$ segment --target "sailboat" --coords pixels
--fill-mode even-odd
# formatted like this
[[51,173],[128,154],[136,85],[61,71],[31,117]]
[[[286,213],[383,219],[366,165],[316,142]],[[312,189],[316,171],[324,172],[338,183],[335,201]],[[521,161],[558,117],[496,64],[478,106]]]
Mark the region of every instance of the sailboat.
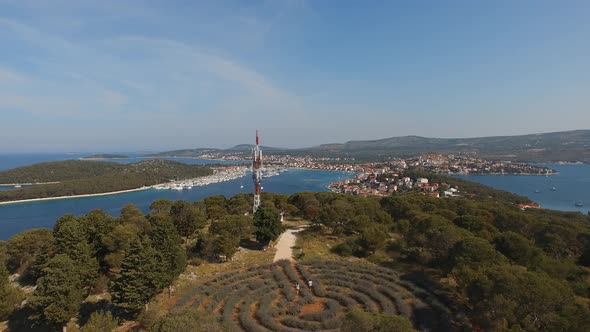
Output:
[[583,205],[582,201],[577,201],[573,204],[577,207],[582,207]]

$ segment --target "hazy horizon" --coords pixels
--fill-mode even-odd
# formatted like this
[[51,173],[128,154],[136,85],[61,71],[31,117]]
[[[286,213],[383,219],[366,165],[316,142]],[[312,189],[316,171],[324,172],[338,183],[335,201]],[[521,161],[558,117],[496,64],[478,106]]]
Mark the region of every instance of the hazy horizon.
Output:
[[410,135],[443,138],[506,136],[573,130],[590,124],[590,43],[590,2],[578,1],[559,3],[548,1],[498,1],[487,3],[460,1],[418,3],[325,1],[264,1],[158,2],[38,0],[0,0],[0,37],[3,42],[0,57],[0,153],[90,151],[160,151],[201,147],[223,148],[252,143],[255,129],[261,129],[262,145],[286,148],[298,148],[357,140],[371,140]]
[[[167,149],[152,149],[148,148],[140,149],[129,149],[125,150],[109,149],[55,150],[45,150],[41,151],[35,150],[5,151],[0,151],[0,155],[21,154],[42,154],[46,152],[48,154],[90,154],[113,153],[154,153],[179,150],[186,150],[203,148],[220,149],[229,149],[241,145],[254,145],[254,140],[251,142],[237,143],[226,146],[202,146],[198,145],[192,146],[185,146],[181,145]],[[428,137],[416,135],[394,136],[363,140],[364,141],[375,141],[392,138],[401,137],[410,137],[414,136],[418,137],[440,139],[470,139],[513,136],[548,134],[555,133],[577,131],[588,131],[589,129],[573,129],[571,130],[555,132],[537,133],[531,133],[519,135],[499,135],[482,137],[484,136],[460,137]],[[269,144],[260,144],[263,146],[282,149],[303,149],[315,147],[320,145],[341,144],[351,141],[359,141],[351,139],[346,141],[338,142],[325,142],[312,146],[286,147]]]

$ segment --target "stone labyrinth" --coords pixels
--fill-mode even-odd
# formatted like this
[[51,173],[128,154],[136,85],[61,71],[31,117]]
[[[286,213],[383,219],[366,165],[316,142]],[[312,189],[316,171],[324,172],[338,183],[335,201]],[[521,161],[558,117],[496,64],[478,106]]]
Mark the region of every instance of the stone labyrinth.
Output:
[[[359,307],[370,312],[400,315],[409,318],[416,329],[424,331],[446,331],[453,330],[450,310],[438,297],[426,290],[400,278],[395,271],[366,263],[356,263],[333,261],[313,261],[294,265],[288,261],[280,261],[274,264],[253,267],[245,271],[233,271],[218,276],[202,285],[196,286],[181,297],[175,305],[175,310],[181,310],[185,308],[220,314],[225,322],[235,329],[252,332],[283,331],[338,331],[344,316],[350,308]],[[297,296],[295,285],[300,283],[300,292]],[[308,280],[313,281],[312,288],[308,287]]]

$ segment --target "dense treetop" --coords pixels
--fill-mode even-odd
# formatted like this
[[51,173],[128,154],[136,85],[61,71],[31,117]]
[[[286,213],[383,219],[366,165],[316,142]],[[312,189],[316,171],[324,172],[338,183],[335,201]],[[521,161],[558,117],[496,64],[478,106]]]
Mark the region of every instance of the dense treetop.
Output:
[[108,173],[120,168],[121,164],[110,162],[103,162],[97,161],[93,162],[78,160],[66,160],[62,161],[45,162],[16,168],[0,172],[0,183],[37,183],[63,181],[80,179],[103,174]]
[[381,199],[336,195],[325,193],[298,193],[288,199],[299,208],[299,214],[317,223],[319,231],[323,229],[343,240],[333,251],[344,256],[356,255],[386,265],[411,264],[406,267],[419,273],[429,286],[445,290],[450,298],[457,298],[456,307],[466,311],[473,324],[488,330],[523,329],[529,331],[584,331],[590,327],[589,292],[590,218],[579,213],[569,213],[546,210],[522,211],[510,204],[491,200],[477,200],[462,198],[440,199],[417,194],[387,197]]
[[[65,215],[56,222],[53,230],[28,230],[0,244],[0,276],[5,280],[8,273],[20,273],[22,282],[38,285],[29,301],[30,319],[38,323],[59,326],[80,314],[80,303],[87,294],[110,292],[109,306],[96,309],[118,308],[111,313],[120,318],[134,318],[156,295],[164,290],[185,269],[187,258],[214,261],[232,258],[242,241],[256,239],[263,245],[276,238],[283,228],[278,219],[280,213],[310,221],[311,225],[306,233],[321,240],[328,237],[337,244],[330,249],[336,254],[395,268],[400,274],[401,280],[408,279],[433,293],[455,313],[462,313],[471,326],[488,331],[522,330],[529,331],[587,331],[590,326],[590,218],[582,214],[547,210],[520,210],[514,204],[524,198],[457,180],[463,192],[471,192],[471,197],[435,198],[415,193],[381,198],[369,198],[325,192],[305,192],[289,195],[263,193],[263,204],[255,216],[251,214],[251,195],[242,194],[229,198],[215,195],[196,202],[158,200],[152,204],[150,213],[146,216],[135,206],[127,205],[115,219],[99,209],[82,216]],[[383,330],[395,325],[403,332],[406,322],[393,320],[389,317],[352,312],[343,327],[361,323],[367,326],[377,326]],[[0,305],[0,316],[7,317],[23,297],[4,281],[0,285],[0,293],[12,299]],[[173,316],[154,325],[156,330],[167,330],[185,321],[187,317]],[[103,313],[94,315],[93,324],[114,324],[118,320]],[[456,181],[441,177],[440,182]]]

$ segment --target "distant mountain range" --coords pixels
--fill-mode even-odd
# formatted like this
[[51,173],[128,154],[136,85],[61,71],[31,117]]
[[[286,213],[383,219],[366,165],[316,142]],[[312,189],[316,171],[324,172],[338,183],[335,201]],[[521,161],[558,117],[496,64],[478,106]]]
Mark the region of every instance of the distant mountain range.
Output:
[[[478,157],[490,159],[536,162],[579,162],[590,163],[590,130],[576,130],[572,131],[512,136],[503,136],[468,138],[432,138],[416,136],[408,136],[394,137],[376,140],[350,141],[343,143],[324,144],[314,147],[298,149],[286,149],[263,146],[262,150],[276,154],[282,154],[326,156],[354,157],[360,159],[379,159],[393,157],[405,157],[414,156],[426,153],[475,153]],[[250,152],[253,145],[243,144],[227,149],[194,149],[169,151],[156,154],[150,156],[198,156],[208,152],[223,153]]]
[[[143,156],[150,157],[196,157],[204,155],[202,154],[219,153],[251,153],[252,149],[255,146],[251,144],[241,144],[227,149],[207,148],[182,149],[155,153],[146,154]],[[285,151],[288,149],[284,149],[266,146],[260,146],[263,151]]]

